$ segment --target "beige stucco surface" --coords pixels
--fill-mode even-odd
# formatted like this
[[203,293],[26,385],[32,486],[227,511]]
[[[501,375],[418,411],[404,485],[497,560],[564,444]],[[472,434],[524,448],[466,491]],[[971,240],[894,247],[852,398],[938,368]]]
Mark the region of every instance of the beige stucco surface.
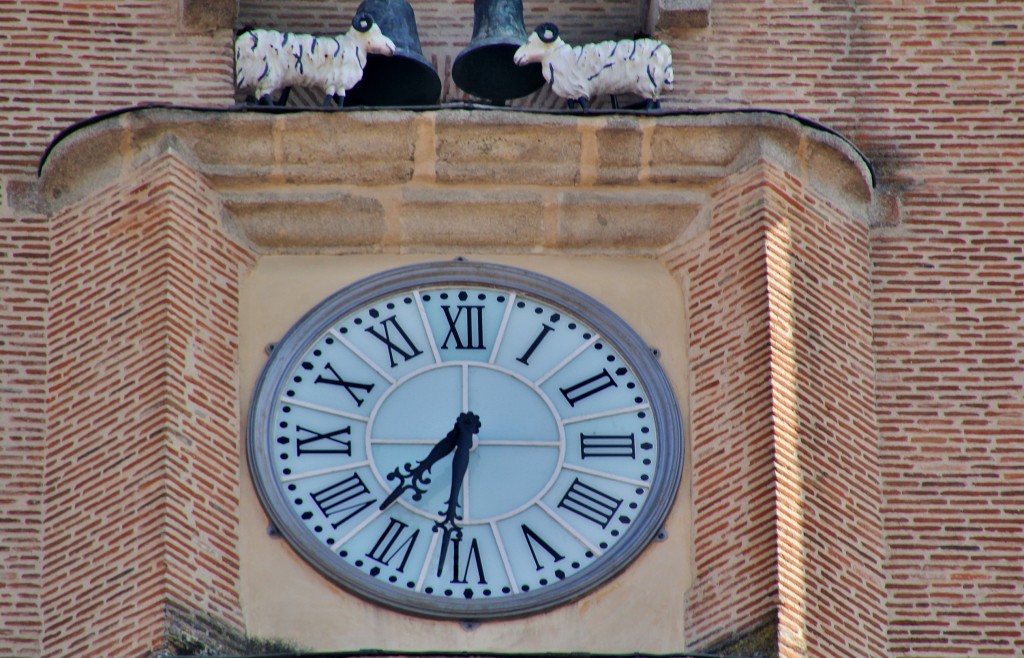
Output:
[[[267,521],[247,472],[241,476],[241,531],[242,605],[250,635],[290,639],[310,650],[353,650],[367,648],[401,651],[501,651],[670,652],[684,650],[684,596],[694,577],[688,467],[667,524],[667,540],[651,544],[624,573],[577,602],[529,618],[485,623],[471,630],[459,623],[422,619],[387,610],[346,593],[305,564],[284,540],[267,535]],[[279,339],[304,313],[333,292],[372,273],[416,262],[451,259],[459,253],[430,255],[302,256],[263,256],[243,282],[241,317],[241,409],[244,434],[249,401],[265,357],[265,346]],[[561,280],[598,299],[629,322],[649,344],[661,350],[661,361],[675,388],[685,421],[687,417],[686,321],[681,289],[660,262],[654,259],[564,256],[494,256],[485,260],[526,268]],[[244,435],[238,442],[244,456]]]

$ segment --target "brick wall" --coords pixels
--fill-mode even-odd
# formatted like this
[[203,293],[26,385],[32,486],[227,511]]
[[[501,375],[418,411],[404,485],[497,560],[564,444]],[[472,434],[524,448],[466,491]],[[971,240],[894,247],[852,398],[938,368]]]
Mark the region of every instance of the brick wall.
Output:
[[39,584],[42,572],[43,496],[43,464],[39,457],[45,447],[45,336],[48,230],[46,222],[39,218],[6,218],[0,213],[0,377],[0,508],[3,512],[0,516],[0,655],[38,655],[42,623]]
[[1019,484],[1024,473],[1024,328],[1024,162],[1022,44],[1024,40],[1024,5],[999,0],[826,2],[729,0],[712,3],[709,29],[680,31],[675,49],[676,102],[688,107],[770,107],[819,120],[850,137],[872,162],[880,176],[880,196],[895,195],[898,221],[891,216],[869,234],[872,328],[876,362],[885,585],[890,656],[1018,656],[1024,648],[1024,535],[1024,495]]
[[45,146],[54,135],[72,123],[114,109],[148,103],[192,104],[224,106],[231,97],[233,84],[233,58],[229,23],[221,29],[190,29],[183,8],[187,3],[169,0],[141,0],[137,2],[70,2],[62,0],[28,0],[5,4],[0,10],[0,71],[4,72],[2,79],[4,113],[0,120],[0,174],[23,174],[33,171]]
[[[671,108],[766,108],[801,114],[845,133],[867,156],[879,173],[879,198],[891,200],[891,213],[868,234],[871,328],[876,365],[881,513],[889,652],[895,656],[1018,655],[1024,643],[1024,572],[1024,497],[1019,486],[1024,468],[1024,380],[1024,292],[1024,137],[1022,133],[1024,8],[1017,0],[864,0],[717,0],[711,4],[710,27],[667,34],[675,53],[676,89],[664,104]],[[76,121],[117,107],[156,102],[224,107],[232,102],[229,20],[200,30],[183,18],[188,2],[84,3],[26,0],[0,8],[3,115],[0,119],[0,314],[4,343],[0,348],[0,430],[4,517],[0,522],[5,560],[0,605],[0,652],[30,656],[38,641],[41,566],[35,549],[42,541],[41,465],[29,458],[45,444],[44,410],[36,404],[46,384],[44,275],[50,228],[32,190],[39,156],[56,133]],[[547,9],[527,4],[528,24]],[[631,20],[617,12],[615,33]],[[259,6],[242,2],[239,17]],[[579,28],[581,38],[607,37]]]
[[870,275],[866,224],[851,218],[811,192],[799,178],[768,165],[764,168],[765,206],[764,211],[772,380],[780,601],[779,610],[779,656],[886,657],[880,505],[881,499],[870,307]]
[[44,655],[141,655],[164,642],[170,605],[203,612],[227,627],[242,628],[238,586],[238,385],[234,371],[224,366],[237,360],[238,279],[249,255],[223,236],[208,190],[189,168],[170,155],[156,160],[134,177],[54,217],[49,334],[49,411],[46,452],[46,523],[43,595]]
[[47,384],[45,333],[50,225],[34,190],[36,168],[46,146],[57,133],[77,121],[124,106],[162,102],[223,106],[233,92],[229,20],[220,31],[191,21],[187,3],[153,0],[131,3],[85,3],[56,0],[5,2],[0,10],[0,160],[0,447],[0,505],[5,511],[0,522],[0,655],[23,656],[38,655],[42,625],[41,600],[44,483],[39,455],[48,444],[43,403]]
[[688,626],[694,647],[702,647],[722,641],[723,635],[748,629],[775,616],[778,599],[772,432],[770,355],[764,257],[764,227],[757,217],[764,198],[757,171],[732,176],[720,185],[713,200],[716,215],[709,230],[668,262],[682,282],[689,303],[691,380],[690,457],[693,471],[697,583],[688,594]]
[[867,226],[818,197],[797,178],[763,161],[723,180],[713,198],[710,230],[668,259],[687,292],[690,313],[691,429],[694,486],[697,584],[688,594],[688,626],[694,648],[716,646],[765,624],[778,626],[778,648],[781,656],[885,656],[878,434],[875,416]]

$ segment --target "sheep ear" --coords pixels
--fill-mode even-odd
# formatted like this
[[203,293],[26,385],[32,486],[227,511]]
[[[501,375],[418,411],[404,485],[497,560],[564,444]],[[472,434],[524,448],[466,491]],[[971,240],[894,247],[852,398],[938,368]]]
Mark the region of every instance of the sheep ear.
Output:
[[537,27],[535,31],[542,42],[547,43],[552,43],[559,37],[559,29],[554,23],[543,23]]
[[366,32],[373,26],[373,19],[368,14],[360,13],[353,18],[352,26],[359,32]]

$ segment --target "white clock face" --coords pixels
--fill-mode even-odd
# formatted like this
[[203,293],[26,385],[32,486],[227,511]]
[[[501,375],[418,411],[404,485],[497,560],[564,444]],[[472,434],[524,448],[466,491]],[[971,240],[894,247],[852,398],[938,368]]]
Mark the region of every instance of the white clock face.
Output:
[[275,349],[257,387],[250,423],[249,458],[258,492],[275,525],[301,555],[329,577],[358,594],[414,614],[465,619],[515,616],[535,612],[578,597],[623,569],[659,531],[676,491],[683,461],[678,413],[667,380],[649,351],[623,323],[596,302],[552,280],[506,267],[455,262],[411,267],[386,273],[341,291],[306,316]]

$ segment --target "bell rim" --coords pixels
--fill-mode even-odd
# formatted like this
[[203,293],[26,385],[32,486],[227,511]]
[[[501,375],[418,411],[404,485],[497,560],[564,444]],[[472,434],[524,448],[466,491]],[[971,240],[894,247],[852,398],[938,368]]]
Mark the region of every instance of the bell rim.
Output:
[[503,73],[506,82],[513,81],[505,88],[509,91],[500,90],[496,93],[488,93],[492,91],[487,85],[476,84],[472,75],[466,72],[467,61],[480,54],[482,50],[496,46],[506,46],[512,49],[523,45],[504,36],[485,38],[473,43],[461,51],[452,64],[452,79],[458,88],[471,95],[491,101],[501,101],[523,97],[535,92],[543,86],[544,82],[541,64],[530,64],[522,67],[515,65],[510,54],[508,67]]

